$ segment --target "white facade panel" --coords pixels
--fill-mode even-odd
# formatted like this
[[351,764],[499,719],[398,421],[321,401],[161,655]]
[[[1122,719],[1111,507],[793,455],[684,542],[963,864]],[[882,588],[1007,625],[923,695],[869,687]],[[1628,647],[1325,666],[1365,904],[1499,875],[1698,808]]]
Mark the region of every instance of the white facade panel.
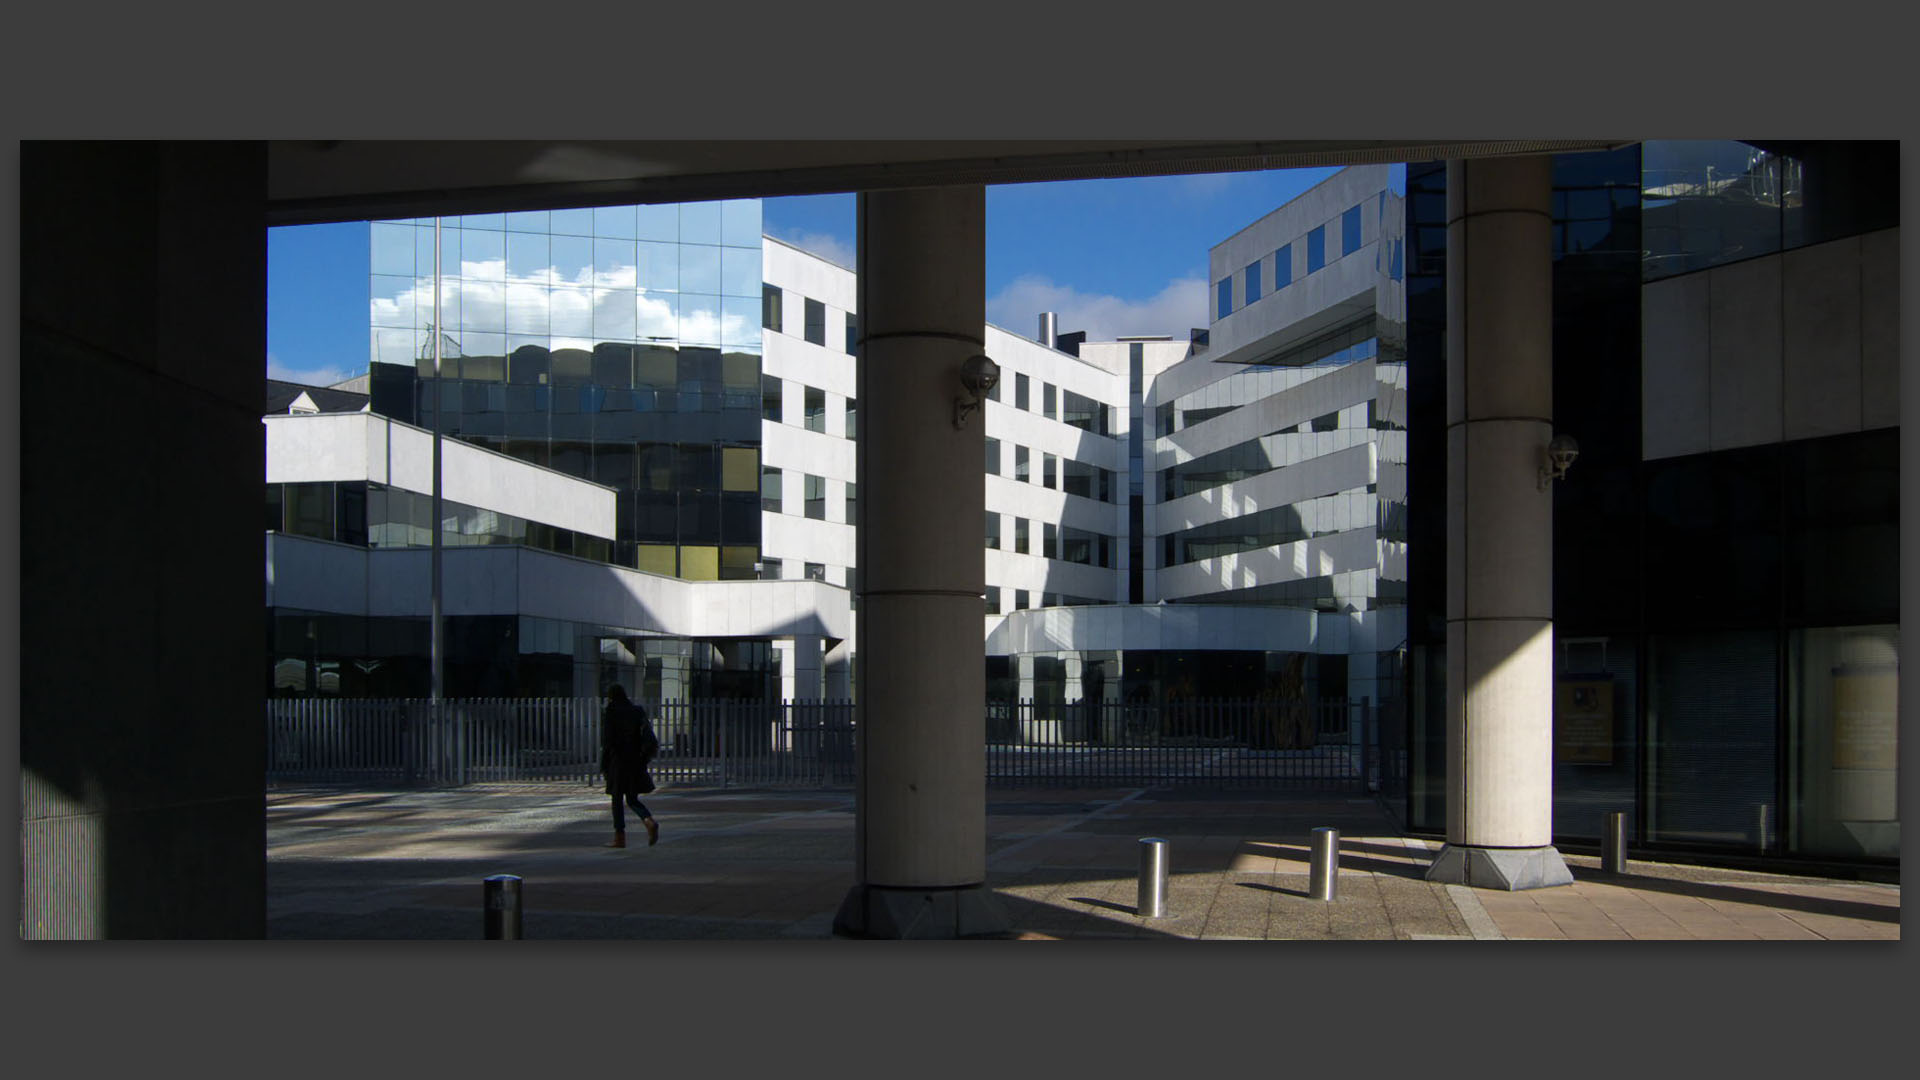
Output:
[[1778,442],[1782,437],[1781,264],[1778,257],[1759,258],[1707,271],[1709,278],[1709,448],[1716,450]]
[[1869,429],[1899,425],[1900,380],[1900,290],[1899,229],[1889,229],[1861,236],[1861,301],[1862,427]]
[[1862,427],[1861,366],[1861,256],[1858,236],[1787,252],[1782,255],[1783,421],[1785,439],[1799,439],[1859,431]]
[[1709,282],[1706,274],[1697,273],[1646,284],[1642,289],[1642,370],[1643,460],[1706,452],[1709,447]]
[[[419,494],[432,494],[432,437],[429,432],[367,413],[270,416],[262,418],[267,430],[267,483],[368,481],[400,488]],[[615,535],[616,496],[612,489],[446,437],[442,441],[442,496],[447,500],[609,539]]]

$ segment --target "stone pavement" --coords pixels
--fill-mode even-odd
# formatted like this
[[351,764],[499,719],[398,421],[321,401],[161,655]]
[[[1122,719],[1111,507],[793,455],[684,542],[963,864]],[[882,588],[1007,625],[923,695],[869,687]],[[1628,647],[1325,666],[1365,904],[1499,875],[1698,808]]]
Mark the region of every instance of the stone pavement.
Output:
[[[1007,904],[1018,939],[1247,940],[1360,939],[1898,939],[1899,886],[1633,861],[1623,877],[1603,873],[1593,857],[1569,856],[1577,881],[1572,887],[1511,893],[1427,883],[1422,876],[1439,843],[1404,837],[1376,799],[1250,790],[996,788],[988,792],[989,883]],[[611,833],[606,798],[591,787],[574,785],[478,785],[447,791],[286,788],[267,792],[269,936],[278,939],[476,939],[482,937],[481,881],[498,872],[522,877],[524,936],[529,939],[822,939],[853,879],[852,795],[844,791],[665,789],[646,800],[663,830],[656,848],[632,820],[626,850],[600,847]],[[1165,918],[1135,916],[1139,837],[1167,839],[1171,866]],[[1317,825],[1341,830],[1341,871],[1334,903],[1309,898],[1309,839]]]

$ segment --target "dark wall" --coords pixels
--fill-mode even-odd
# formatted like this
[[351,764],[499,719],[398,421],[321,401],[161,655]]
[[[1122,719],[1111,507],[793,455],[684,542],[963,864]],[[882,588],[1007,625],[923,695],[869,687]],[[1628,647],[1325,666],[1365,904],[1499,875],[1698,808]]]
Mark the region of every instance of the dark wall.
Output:
[[146,143],[25,143],[21,150],[21,601],[22,931],[24,937],[207,938],[265,935],[261,606],[260,491],[264,469],[265,217],[265,145]]

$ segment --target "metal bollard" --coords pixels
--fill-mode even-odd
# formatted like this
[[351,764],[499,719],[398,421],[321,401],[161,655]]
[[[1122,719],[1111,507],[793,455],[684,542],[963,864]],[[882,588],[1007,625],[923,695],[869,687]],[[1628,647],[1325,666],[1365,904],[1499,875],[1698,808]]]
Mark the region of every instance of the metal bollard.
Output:
[[1337,886],[1339,836],[1337,829],[1330,827],[1319,827],[1312,830],[1310,893],[1312,898],[1324,901],[1336,900]]
[[1601,870],[1611,874],[1625,874],[1627,860],[1626,813],[1617,811],[1607,814],[1606,832],[1602,836]]
[[490,940],[518,940],[522,938],[521,877],[509,874],[497,874],[483,880],[484,938]]
[[1769,827],[1770,805],[1762,803],[1757,805],[1756,837],[1758,853],[1765,854],[1769,849]]
[[1136,912],[1140,917],[1157,918],[1164,916],[1168,876],[1168,841],[1158,838],[1140,838],[1140,865]]

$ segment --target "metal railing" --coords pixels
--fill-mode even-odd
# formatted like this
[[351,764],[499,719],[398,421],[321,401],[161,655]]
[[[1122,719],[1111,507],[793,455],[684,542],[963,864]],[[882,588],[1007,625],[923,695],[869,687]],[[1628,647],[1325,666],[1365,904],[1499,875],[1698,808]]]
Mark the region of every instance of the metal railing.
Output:
[[[991,702],[984,709],[986,776],[994,785],[1195,783],[1351,790],[1390,790],[1404,771],[1404,751],[1381,738],[1400,729],[1367,700],[1292,701],[1204,699],[1151,704]],[[592,698],[443,700],[322,698],[269,700],[267,776],[270,782],[450,787],[479,782],[599,782],[599,729],[602,701]],[[649,708],[662,748],[650,767],[657,782],[702,785],[849,787],[856,778],[854,705],[848,701],[720,701],[667,702]]]

